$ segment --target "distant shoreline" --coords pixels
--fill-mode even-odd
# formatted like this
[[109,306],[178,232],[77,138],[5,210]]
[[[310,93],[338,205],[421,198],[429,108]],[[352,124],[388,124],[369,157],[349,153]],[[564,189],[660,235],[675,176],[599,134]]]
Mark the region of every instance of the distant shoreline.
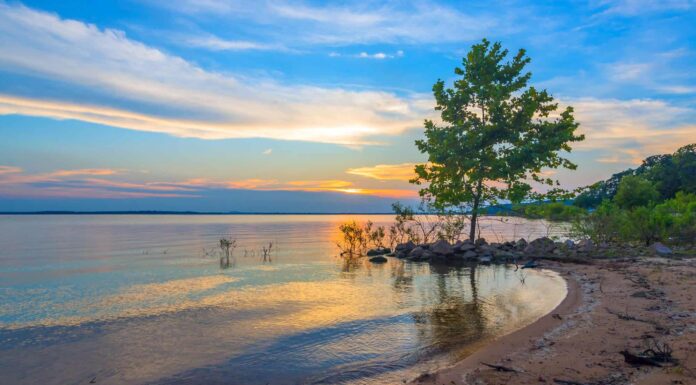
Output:
[[186,211],[33,211],[29,212],[0,212],[0,215],[394,215],[394,212],[330,212],[326,213],[320,212],[208,212]]

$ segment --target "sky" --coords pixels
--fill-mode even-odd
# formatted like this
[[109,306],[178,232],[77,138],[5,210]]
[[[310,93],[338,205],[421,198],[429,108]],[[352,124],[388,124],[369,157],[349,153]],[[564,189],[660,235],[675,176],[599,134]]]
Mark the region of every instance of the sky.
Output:
[[436,80],[454,81],[454,69],[471,46],[484,38],[500,42],[512,52],[524,47],[531,58],[532,86],[547,89],[562,106],[573,105],[585,139],[566,156],[579,165],[576,171],[559,170],[555,175],[566,189],[584,186],[640,163],[645,156],[672,152],[696,138],[696,0],[492,1],[250,1],[240,0],[0,1],[0,211],[71,210],[172,210],[282,212],[385,212],[393,201],[411,202],[417,198],[417,187],[409,184],[414,164],[427,160],[413,145],[422,136],[424,119],[436,117],[431,89]]

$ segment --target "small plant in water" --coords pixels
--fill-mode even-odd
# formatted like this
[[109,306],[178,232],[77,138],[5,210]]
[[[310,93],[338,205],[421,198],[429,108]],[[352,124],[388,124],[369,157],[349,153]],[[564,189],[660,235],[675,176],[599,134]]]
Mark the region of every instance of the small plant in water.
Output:
[[266,248],[265,245],[262,249],[263,255],[263,262],[272,262],[271,257],[271,253],[273,245],[273,242],[269,242],[268,246]]
[[236,249],[236,240],[232,239],[222,238],[219,241],[219,246],[221,250],[220,264],[221,268],[230,268],[230,258],[233,254],[235,247]]

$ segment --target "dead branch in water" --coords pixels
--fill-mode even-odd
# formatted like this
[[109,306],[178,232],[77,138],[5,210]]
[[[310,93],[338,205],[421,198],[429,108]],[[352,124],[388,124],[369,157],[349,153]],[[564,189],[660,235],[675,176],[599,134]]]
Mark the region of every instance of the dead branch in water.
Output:
[[503,372],[510,372],[517,373],[519,372],[515,369],[503,366],[490,364],[483,362],[481,362],[481,364],[487,366],[496,370],[496,371]]

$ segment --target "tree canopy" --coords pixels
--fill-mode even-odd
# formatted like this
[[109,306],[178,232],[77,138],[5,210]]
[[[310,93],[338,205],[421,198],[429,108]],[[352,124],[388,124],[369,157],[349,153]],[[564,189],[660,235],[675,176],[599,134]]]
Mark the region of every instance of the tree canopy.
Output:
[[586,208],[597,207],[603,200],[612,200],[617,193],[620,182],[626,176],[638,176],[652,183],[660,194],[655,201],[662,201],[674,198],[679,191],[686,193],[696,193],[696,144],[690,144],[680,148],[672,154],[653,155],[643,160],[642,164],[635,169],[629,169],[613,175],[608,179],[586,187],[584,191],[575,198],[574,205]]
[[[471,212],[470,238],[474,239],[477,216],[483,205],[495,203],[502,198],[518,203],[533,194],[532,181],[551,186],[559,183],[545,175],[543,170],[561,167],[575,169],[576,165],[560,155],[561,151],[571,152],[570,143],[583,140],[584,136],[574,134],[579,124],[574,120],[572,107],[567,107],[557,115],[558,105],[547,91],[528,86],[532,74],[524,69],[530,61],[523,48],[510,58],[499,42],[491,43],[486,39],[474,45],[454,72],[458,76],[451,87],[446,87],[444,81],[438,80],[433,87],[436,104],[435,110],[440,111],[442,123],[425,120],[425,139],[415,141],[419,150],[428,155],[428,163],[416,166],[417,177],[411,182],[424,185],[420,192],[421,196],[432,200],[434,206],[439,209],[464,207]],[[551,187],[550,194],[559,193],[560,189]]]

